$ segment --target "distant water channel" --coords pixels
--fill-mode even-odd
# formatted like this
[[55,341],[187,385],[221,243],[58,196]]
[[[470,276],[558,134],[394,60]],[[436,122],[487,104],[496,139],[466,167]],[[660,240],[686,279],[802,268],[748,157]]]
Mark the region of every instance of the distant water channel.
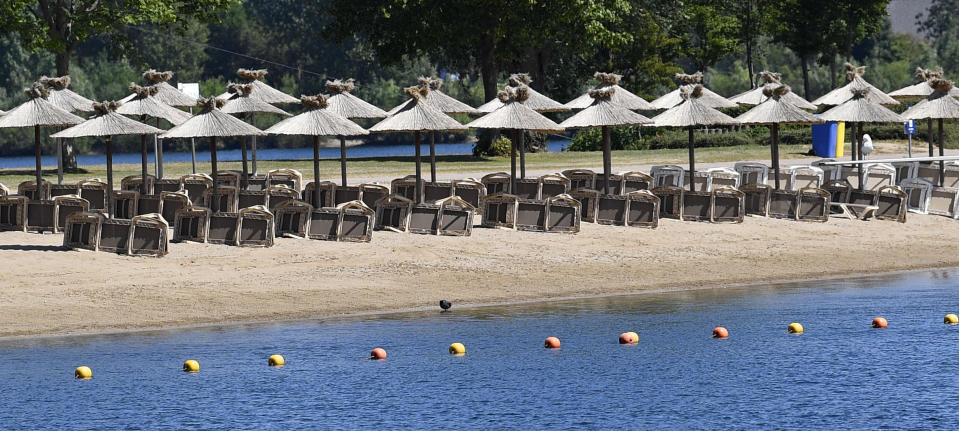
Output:
[[[364,144],[347,148],[347,158],[414,156],[414,145],[404,145]],[[313,156],[312,147],[305,146],[300,148],[257,149],[258,160],[311,160]],[[436,143],[436,155],[465,155],[472,154],[474,143],[470,142],[461,143]],[[16,156],[14,157],[0,157],[0,169],[15,168],[35,168],[35,156]],[[113,164],[141,164],[141,153],[114,153]],[[191,162],[191,152],[163,152],[163,163]],[[80,167],[106,164],[106,156],[101,155],[78,155],[78,163]],[[218,161],[241,161],[241,151],[237,149],[217,151]],[[338,159],[340,155],[339,147],[325,147],[320,149],[320,157],[324,159]],[[561,151],[569,144],[569,140],[553,139],[548,142],[549,151]],[[44,168],[55,168],[57,164],[56,155],[43,155],[42,164]],[[210,160],[210,151],[197,151],[197,162],[206,162]],[[155,161],[151,142],[149,149],[148,159],[151,164]],[[428,155],[428,145],[424,143],[422,147],[423,156]]]
[[[959,327],[942,324],[943,315],[959,310],[958,271],[935,271],[892,276],[788,285],[667,293],[474,309],[392,315],[359,319],[306,321],[116,335],[8,340],[0,342],[0,429],[735,429],[953,429],[959,421],[957,406]],[[616,344],[619,332],[637,330],[642,342],[632,346]],[[95,378],[82,382],[72,378],[75,365],[91,365]],[[197,375],[180,372],[181,363],[188,358],[198,359],[202,369]],[[364,359],[372,347],[385,346],[390,358],[375,362]],[[469,353],[459,358],[447,354],[447,345],[463,341]],[[282,352],[288,364],[281,368],[267,368],[267,356]],[[561,337],[562,349],[546,351],[541,345],[547,336]],[[798,336],[785,333],[790,321],[803,322],[807,333]],[[873,316],[886,316],[890,327],[878,331],[869,326]],[[713,326],[729,327],[730,339],[710,339]]]

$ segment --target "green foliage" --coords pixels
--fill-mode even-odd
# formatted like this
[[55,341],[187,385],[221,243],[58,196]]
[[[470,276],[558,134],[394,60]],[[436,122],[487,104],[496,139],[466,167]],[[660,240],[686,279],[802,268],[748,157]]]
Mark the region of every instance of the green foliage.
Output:
[[509,157],[511,149],[512,143],[510,139],[504,136],[495,140],[490,147],[486,155],[492,156],[503,157]]
[[697,70],[703,71],[708,67],[713,65],[726,55],[738,52],[740,48],[737,37],[740,32],[737,18],[726,13],[726,9],[722,7],[720,2],[712,0],[694,0],[685,8],[686,22],[689,28],[686,52]]

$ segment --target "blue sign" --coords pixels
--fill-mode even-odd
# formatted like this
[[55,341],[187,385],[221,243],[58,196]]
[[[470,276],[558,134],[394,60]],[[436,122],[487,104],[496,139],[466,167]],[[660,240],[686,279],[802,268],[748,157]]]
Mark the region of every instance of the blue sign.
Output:
[[914,120],[908,120],[905,124],[905,133],[909,135],[913,135],[916,133],[916,129]]

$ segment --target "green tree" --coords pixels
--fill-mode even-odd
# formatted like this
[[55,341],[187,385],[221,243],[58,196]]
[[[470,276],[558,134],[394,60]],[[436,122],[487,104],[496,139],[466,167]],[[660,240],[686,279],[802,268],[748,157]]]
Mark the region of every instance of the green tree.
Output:
[[683,11],[684,17],[683,22],[687,23],[688,30],[686,49],[686,53],[697,71],[704,71],[709,67],[714,65],[722,58],[730,54],[738,52],[740,48],[737,36],[740,30],[735,16],[728,14],[728,2],[720,0],[695,0],[688,3]]
[[942,66],[948,71],[959,70],[959,17],[955,11],[959,11],[959,0],[933,0],[928,10],[923,14],[918,14],[916,17],[920,30],[930,39]]
[[799,58],[802,72],[803,86],[803,97],[810,99],[809,65],[810,61],[814,60],[831,46],[829,38],[832,22],[824,17],[823,11],[828,9],[835,0],[783,0],[766,6],[770,17],[766,22],[767,30],[775,42],[780,43],[792,50]]

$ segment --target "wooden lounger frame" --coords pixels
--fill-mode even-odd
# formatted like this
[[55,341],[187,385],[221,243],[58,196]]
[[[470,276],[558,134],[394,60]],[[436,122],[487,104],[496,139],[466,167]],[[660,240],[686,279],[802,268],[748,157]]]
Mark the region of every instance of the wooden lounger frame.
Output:
[[359,186],[347,186],[335,185],[332,189],[333,193],[332,207],[338,206],[340,204],[361,199],[362,191]]
[[546,199],[550,197],[564,195],[570,191],[570,180],[567,178],[559,174],[546,174],[539,177],[538,180],[540,183],[538,199]]
[[[608,195],[623,195],[624,178],[621,174],[615,173],[610,173],[608,181]],[[596,190],[603,191],[603,176],[600,172],[595,178],[594,183],[596,186]]]
[[[714,223],[743,223],[746,214],[745,203],[745,193],[733,187],[722,186],[714,188],[712,192],[711,212],[711,221]],[[731,214],[727,214],[726,210],[731,210]]]
[[301,194],[303,201],[308,203],[315,208],[328,207],[333,207],[334,195],[336,184],[330,181],[322,181],[319,183],[320,193],[320,203],[314,202],[314,191],[316,186],[317,186],[315,182],[310,182],[306,184],[302,193]]
[[269,193],[265,190],[237,190],[237,208],[244,208],[256,206],[265,206],[269,207]]
[[773,189],[764,183],[751,183],[740,186],[740,191],[744,193],[744,207],[746,215],[753,215],[767,217],[769,204],[770,192]]
[[788,189],[770,189],[769,194],[769,201],[767,213],[767,217],[774,218],[797,220],[799,197],[798,192]]
[[[208,218],[208,227],[207,231],[206,242],[212,244],[235,245],[237,244],[238,233],[237,228],[239,224],[238,221],[239,217],[237,212],[220,212],[212,213]],[[220,236],[214,235],[215,230],[220,223],[232,231],[229,235]]]
[[[374,225],[375,211],[369,207],[360,200],[355,200],[338,205],[339,217],[337,225],[337,233],[336,240],[347,242],[370,242],[372,238],[372,233]],[[347,232],[347,226],[355,227],[360,226],[358,232],[351,229]]]
[[90,205],[88,201],[76,195],[68,195],[64,196],[58,196],[53,199],[55,204],[54,221],[55,219],[54,232],[64,232],[66,227],[66,222],[69,217],[75,213],[90,212]]
[[[681,200],[681,209],[680,220],[685,221],[705,221],[707,222],[712,221],[713,193],[708,191],[699,191],[701,190],[690,191],[686,189],[682,189]],[[699,206],[701,210],[697,212],[692,211],[693,205]]]
[[[142,193],[143,195],[142,182],[140,175],[130,175],[121,179],[120,184],[120,190],[136,191]],[[148,174],[146,178],[146,183],[147,189],[146,194],[153,194],[154,182],[156,181],[156,177]]]
[[266,186],[271,187],[275,185],[285,185],[298,192],[302,191],[303,176],[301,172],[295,169],[281,168],[268,171],[266,175]]
[[[204,192],[202,203],[198,206],[203,206],[208,208],[215,209],[220,212],[237,212],[238,190],[236,186],[220,185],[215,192],[212,187]],[[220,200],[225,200],[227,206],[220,205],[217,209],[213,205],[213,198],[218,195]]]
[[521,199],[531,199],[535,200],[540,198],[542,184],[538,178],[517,178],[515,181],[516,190],[512,190],[511,193]]
[[[572,234],[580,232],[581,216],[581,203],[567,194],[560,195],[547,198],[546,225],[545,231],[551,233],[570,233]],[[569,214],[569,220],[564,222]]]
[[363,183],[358,186],[360,191],[360,200],[368,207],[372,209],[376,208],[376,203],[387,196],[391,194],[388,186],[376,183]]
[[[237,217],[236,238],[236,245],[242,247],[259,247],[264,248],[273,246],[275,237],[274,230],[275,223],[273,213],[265,206],[260,205],[239,210]],[[262,222],[266,230],[263,234],[263,238],[244,238],[244,226],[252,222]]]
[[162,199],[160,195],[144,195],[142,194],[138,196],[137,205],[137,215],[140,215],[152,213],[162,213]]
[[[711,184],[712,176],[706,171],[695,171],[695,192],[709,193],[712,188]],[[684,190],[689,191],[690,177],[690,171],[685,171],[683,175],[683,180],[684,184],[682,187]]]
[[878,208],[875,213],[875,217],[880,220],[896,221],[902,223],[906,223],[906,216],[908,212],[907,206],[909,195],[898,186],[884,186],[879,188],[878,192],[876,196],[875,204]]
[[614,225],[621,226],[625,224],[629,208],[629,200],[626,195],[614,194],[609,194],[605,195],[597,195],[594,220],[596,224],[605,225]]
[[19,195],[11,195],[7,196],[0,196],[0,231],[25,231],[26,218],[26,209],[29,198]]
[[57,222],[56,215],[56,205],[54,200],[28,200],[26,206],[25,230],[29,232],[36,232],[38,233],[49,232],[53,233],[57,231],[56,227]]
[[213,181],[212,177],[206,174],[201,173],[197,174],[188,174],[184,175],[180,178],[181,188],[189,197],[193,205],[202,206],[204,197],[207,191],[213,187]]
[[217,179],[216,183],[220,186],[238,188],[241,178],[241,173],[235,171],[229,170],[221,170],[216,173]]
[[[441,205],[433,203],[423,203],[419,204],[414,204],[411,210],[409,221],[409,225],[408,232],[419,234],[428,234],[433,235],[437,234],[438,228],[439,217]],[[421,223],[424,219],[427,223]]]
[[650,191],[660,199],[660,218],[682,219],[682,213],[683,203],[682,196],[685,189],[677,186],[662,186],[655,187]]
[[137,211],[140,193],[134,190],[119,190],[113,192],[113,218],[131,219],[138,214]]
[[[131,219],[107,218],[103,218],[100,223],[99,238],[97,248],[98,251],[120,254],[127,254],[129,250],[130,240]],[[115,231],[120,232],[123,238],[115,244],[110,243],[104,244],[105,236],[105,232],[112,232]]]
[[164,192],[177,192],[182,191],[183,187],[181,179],[177,178],[167,178],[163,179],[158,179],[154,181],[153,186],[153,194],[160,195]]
[[486,188],[481,182],[474,179],[452,180],[453,196],[458,197],[473,207],[475,214],[482,214],[483,203],[486,196]]
[[96,178],[90,179],[79,181],[77,185],[78,189],[78,195],[90,202],[90,206],[91,210],[101,210],[106,211],[108,207],[108,200],[109,196],[108,191],[108,184]]
[[[169,226],[159,213],[139,215],[131,219],[129,237],[127,243],[128,245],[127,254],[133,256],[141,256],[160,257],[165,256],[168,252],[168,246],[169,242],[168,233]],[[142,248],[135,245],[138,243],[138,232],[151,231],[155,232],[157,237],[155,245],[151,243],[154,239],[150,238],[151,244]]]
[[[248,174],[245,190],[252,191],[265,191],[269,187],[268,180],[265,174]],[[240,180],[242,183],[242,178]]]
[[586,169],[571,169],[562,171],[563,175],[570,180],[570,187],[571,191],[582,189],[595,190],[595,185],[596,174],[594,171]]
[[26,197],[31,200],[50,200],[50,189],[51,183],[47,180],[42,180],[39,193],[37,193],[37,185],[36,181],[25,181],[20,183],[17,188],[17,194]]
[[660,214],[661,199],[649,190],[637,190],[626,195],[627,205],[624,222],[625,226],[655,229],[658,225]]
[[168,224],[175,220],[177,212],[182,208],[190,207],[192,204],[187,194],[181,191],[173,192],[163,191],[160,195],[161,202],[160,213]]
[[78,192],[78,186],[75,184],[72,185],[68,184],[50,184],[50,199],[60,196],[76,195]]
[[[307,238],[311,239],[320,240],[336,241],[339,233],[340,209],[333,207],[325,207],[321,208],[314,208],[310,214],[310,219],[307,230]],[[314,232],[318,227],[323,230],[319,232]],[[329,226],[329,229],[323,229],[325,226]]]
[[452,182],[438,182],[432,183],[427,181],[423,183],[424,201],[427,202],[436,202],[447,198],[453,195],[453,187]]
[[[412,211],[413,201],[401,195],[390,194],[376,202],[375,209],[375,221],[374,226],[376,230],[390,230],[396,232],[407,232],[409,229],[409,223],[410,215]],[[391,222],[396,218],[396,223]]]
[[210,209],[204,207],[192,206],[188,206],[177,211],[175,216],[173,240],[177,242],[182,242],[189,241],[193,242],[206,243],[209,232],[210,220],[212,213]]
[[[468,202],[456,196],[452,196],[436,203],[440,206],[437,223],[437,234],[447,236],[470,236],[472,231],[473,222],[475,214],[475,207]],[[450,227],[453,220],[462,221],[462,227]]]
[[[395,179],[391,181],[390,186],[391,194],[399,195],[411,200],[415,201],[417,200],[416,193],[416,181],[415,176],[406,176],[406,177]],[[425,183],[422,179],[421,184]]]
[[486,189],[487,195],[504,194],[511,194],[511,178],[510,174],[503,172],[497,172],[483,176],[480,181]]
[[580,202],[581,206],[581,220],[587,222],[593,223],[596,219],[597,205],[600,195],[600,191],[589,189],[581,188],[570,191],[569,195]]
[[516,220],[517,206],[519,198],[513,194],[497,193],[499,194],[487,195],[483,204],[484,208],[483,212],[482,223],[482,227],[516,229]]
[[310,215],[314,208],[306,202],[294,200],[285,202],[281,204],[273,211],[275,220],[275,224],[274,233],[278,237],[306,238],[309,227]]
[[[527,199],[519,198],[517,202],[516,211],[516,218],[515,229],[523,231],[545,232],[548,223],[547,216],[547,201],[538,199]],[[536,213],[536,223],[530,223],[523,218],[524,212],[529,212],[532,211]]]
[[620,191],[621,194],[628,194],[636,191],[645,190],[650,190],[653,186],[653,178],[649,175],[645,173],[636,171],[628,171],[617,174],[622,177],[622,187]]
[[104,215],[98,212],[78,212],[67,217],[64,229],[63,246],[70,249],[77,250],[82,250],[97,251],[99,246],[100,232],[102,221],[106,219]]
[[831,193],[825,190],[817,187],[806,187],[799,190],[797,194],[797,206],[796,219],[800,221],[815,222],[820,222],[824,223],[828,221],[830,212],[830,205]]

